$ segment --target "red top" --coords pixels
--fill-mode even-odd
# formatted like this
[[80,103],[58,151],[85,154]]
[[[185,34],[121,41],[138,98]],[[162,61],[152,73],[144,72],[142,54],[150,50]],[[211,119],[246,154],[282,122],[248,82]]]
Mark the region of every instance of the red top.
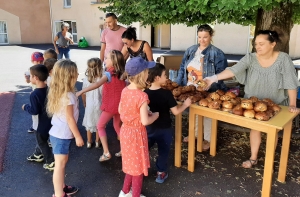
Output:
[[125,81],[123,80],[118,79],[118,77],[112,73],[114,73],[114,68],[110,68],[106,71],[109,72],[111,76],[111,80],[107,82],[103,85],[103,88],[101,110],[104,111],[115,114],[118,114],[118,107],[120,100],[122,91],[126,85]]

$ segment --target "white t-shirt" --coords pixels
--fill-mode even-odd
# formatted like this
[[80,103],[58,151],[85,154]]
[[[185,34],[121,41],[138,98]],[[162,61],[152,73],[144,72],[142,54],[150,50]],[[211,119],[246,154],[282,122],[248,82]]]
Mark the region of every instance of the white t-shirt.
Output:
[[76,122],[77,123],[79,115],[78,102],[78,100],[75,94],[71,92],[68,92],[67,95],[68,99],[64,99],[60,101],[63,103],[63,106],[60,111],[54,114],[52,118],[51,124],[53,125],[49,132],[49,134],[57,138],[64,139],[70,139],[74,138],[74,137],[71,131],[67,122],[66,115],[66,109],[67,105],[73,105],[73,115]]

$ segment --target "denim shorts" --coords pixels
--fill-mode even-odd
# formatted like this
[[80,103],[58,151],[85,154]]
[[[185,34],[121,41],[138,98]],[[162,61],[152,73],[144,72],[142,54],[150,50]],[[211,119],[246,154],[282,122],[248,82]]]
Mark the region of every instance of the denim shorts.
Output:
[[52,150],[53,154],[61,154],[65,155],[69,154],[69,150],[71,141],[71,139],[63,139],[57,138],[53,136],[50,135],[50,141],[52,146]]

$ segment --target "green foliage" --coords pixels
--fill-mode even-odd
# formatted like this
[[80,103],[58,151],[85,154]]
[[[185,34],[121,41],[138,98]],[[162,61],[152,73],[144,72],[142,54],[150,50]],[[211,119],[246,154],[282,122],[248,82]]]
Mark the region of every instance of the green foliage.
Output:
[[121,23],[129,25],[133,22],[142,22],[142,25],[173,24],[182,23],[189,26],[206,23],[210,23],[215,21],[227,23],[233,22],[239,24],[246,25],[255,23],[256,15],[258,9],[261,8],[265,10],[269,10],[280,5],[281,2],[291,1],[293,4],[294,11],[293,22],[300,23],[300,0],[222,0],[105,0],[109,5],[105,8],[98,8],[106,12],[113,12],[119,15],[119,20]]

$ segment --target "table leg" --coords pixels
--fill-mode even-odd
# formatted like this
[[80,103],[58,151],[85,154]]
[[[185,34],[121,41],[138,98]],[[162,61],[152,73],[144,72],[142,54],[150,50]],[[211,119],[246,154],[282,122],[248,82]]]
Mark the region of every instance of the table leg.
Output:
[[266,152],[265,157],[264,174],[263,179],[262,192],[261,196],[264,197],[269,197],[271,192],[272,178],[274,161],[275,151],[275,147],[277,131],[276,129],[269,129],[267,133]]
[[212,119],[211,135],[210,148],[210,155],[214,156],[216,155],[217,139],[217,121],[216,119]]
[[203,116],[198,115],[198,129],[197,144],[197,150],[198,152],[202,152],[203,135]]
[[190,108],[189,117],[189,130],[188,135],[189,133],[188,142],[188,169],[191,173],[192,172],[194,171],[195,161],[195,129],[194,131],[195,125],[195,114],[194,109]]
[[174,160],[176,168],[177,167],[181,167],[181,154],[182,132],[182,113],[181,113],[175,116],[175,162]]
[[292,127],[292,119],[284,128],[283,135],[282,144],[280,160],[279,169],[278,177],[278,181],[283,183],[285,182],[287,166],[288,158],[290,143]]

